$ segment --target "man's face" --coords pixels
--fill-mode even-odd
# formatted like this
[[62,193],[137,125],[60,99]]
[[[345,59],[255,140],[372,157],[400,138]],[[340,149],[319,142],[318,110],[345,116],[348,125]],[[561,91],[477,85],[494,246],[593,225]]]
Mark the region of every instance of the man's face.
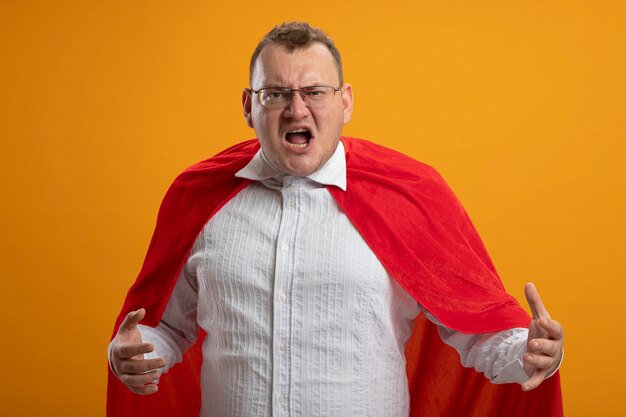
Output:
[[[254,128],[265,156],[276,166],[293,176],[306,176],[316,171],[328,161],[334,152],[339,142],[343,125],[350,120],[352,112],[352,93],[350,84],[344,84],[342,89],[328,99],[322,107],[308,107],[298,92],[294,93],[290,102],[279,108],[267,108],[262,106],[257,95],[245,89],[242,97],[244,114],[248,125]],[[338,73],[332,55],[325,45],[316,42],[305,48],[297,49],[290,53],[281,45],[270,44],[263,49],[258,57],[254,67],[251,88],[255,90],[267,87],[286,87],[294,89],[310,86],[326,86],[339,87]]]

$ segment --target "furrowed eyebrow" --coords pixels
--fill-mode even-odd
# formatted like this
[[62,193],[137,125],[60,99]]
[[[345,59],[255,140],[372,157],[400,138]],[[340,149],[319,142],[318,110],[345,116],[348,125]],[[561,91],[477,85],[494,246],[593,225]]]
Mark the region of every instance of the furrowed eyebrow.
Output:
[[[289,87],[284,84],[283,84],[276,82],[270,82],[269,84],[263,85],[257,89],[254,90],[256,90],[266,88],[288,88],[292,89],[295,87]],[[333,83],[327,83],[320,81],[314,81],[316,82],[309,83],[305,83],[296,89],[308,87],[316,87],[329,85],[328,86],[335,84]]]

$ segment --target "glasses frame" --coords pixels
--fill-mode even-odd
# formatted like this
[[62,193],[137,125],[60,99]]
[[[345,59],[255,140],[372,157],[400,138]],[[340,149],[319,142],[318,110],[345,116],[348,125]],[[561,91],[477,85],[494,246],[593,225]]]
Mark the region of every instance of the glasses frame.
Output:
[[257,90],[249,89],[250,92],[256,94],[259,100],[259,103],[265,108],[278,108],[283,107],[283,105],[275,106],[268,106],[264,104],[261,99],[261,93],[265,90],[276,89],[290,92],[289,100],[284,103],[284,106],[287,106],[293,98],[295,92],[299,92],[302,100],[308,105],[311,104],[305,100],[305,92],[307,89],[318,88],[328,88],[333,90],[333,96],[342,89],[343,84],[336,88],[332,86],[322,85],[313,85],[311,86],[307,86],[297,89],[293,89],[286,87],[267,87],[261,88]]

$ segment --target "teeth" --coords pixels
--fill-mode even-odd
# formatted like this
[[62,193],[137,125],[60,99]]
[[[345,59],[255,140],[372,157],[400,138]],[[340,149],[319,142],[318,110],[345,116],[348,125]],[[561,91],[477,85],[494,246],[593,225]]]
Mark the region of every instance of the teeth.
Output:
[[289,133],[301,133],[308,132],[308,129],[307,129],[301,128],[303,129],[298,129],[287,132]]
[[290,142],[286,142],[292,147],[299,148],[304,148],[308,146],[308,143],[299,144],[295,144]]

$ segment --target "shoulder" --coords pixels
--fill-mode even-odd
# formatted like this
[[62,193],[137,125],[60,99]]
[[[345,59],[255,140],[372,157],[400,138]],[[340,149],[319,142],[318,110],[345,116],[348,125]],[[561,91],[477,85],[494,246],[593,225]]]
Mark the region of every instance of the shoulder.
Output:
[[236,144],[224,150],[209,158],[192,165],[183,171],[179,176],[191,175],[195,173],[201,173],[207,171],[216,171],[234,169],[239,165],[244,166],[249,162],[259,149],[258,139],[251,139]]
[[174,181],[173,186],[182,186],[191,184],[204,179],[231,177],[248,163],[259,150],[258,140],[252,139],[235,144],[224,150],[209,158],[194,164],[185,169]]
[[352,189],[352,193],[358,193],[370,197],[375,195],[381,196],[389,202],[410,201],[410,206],[418,206],[433,212],[460,213],[465,217],[465,212],[460,202],[450,187],[436,169],[399,152],[366,140],[342,137],[346,150],[346,158],[348,189]]
[[163,204],[177,204],[194,201],[202,200],[212,194],[222,194],[230,190],[238,188],[244,181],[234,175],[249,162],[259,149],[259,145],[257,139],[252,139],[234,145],[209,158],[192,165],[178,175],[169,188],[163,200]]
[[425,163],[416,160],[411,157],[394,150],[367,140],[348,137],[343,137],[342,140],[346,149],[346,159],[348,171],[370,171],[376,175],[399,179],[406,181],[431,182],[445,186],[445,182],[435,168]]

